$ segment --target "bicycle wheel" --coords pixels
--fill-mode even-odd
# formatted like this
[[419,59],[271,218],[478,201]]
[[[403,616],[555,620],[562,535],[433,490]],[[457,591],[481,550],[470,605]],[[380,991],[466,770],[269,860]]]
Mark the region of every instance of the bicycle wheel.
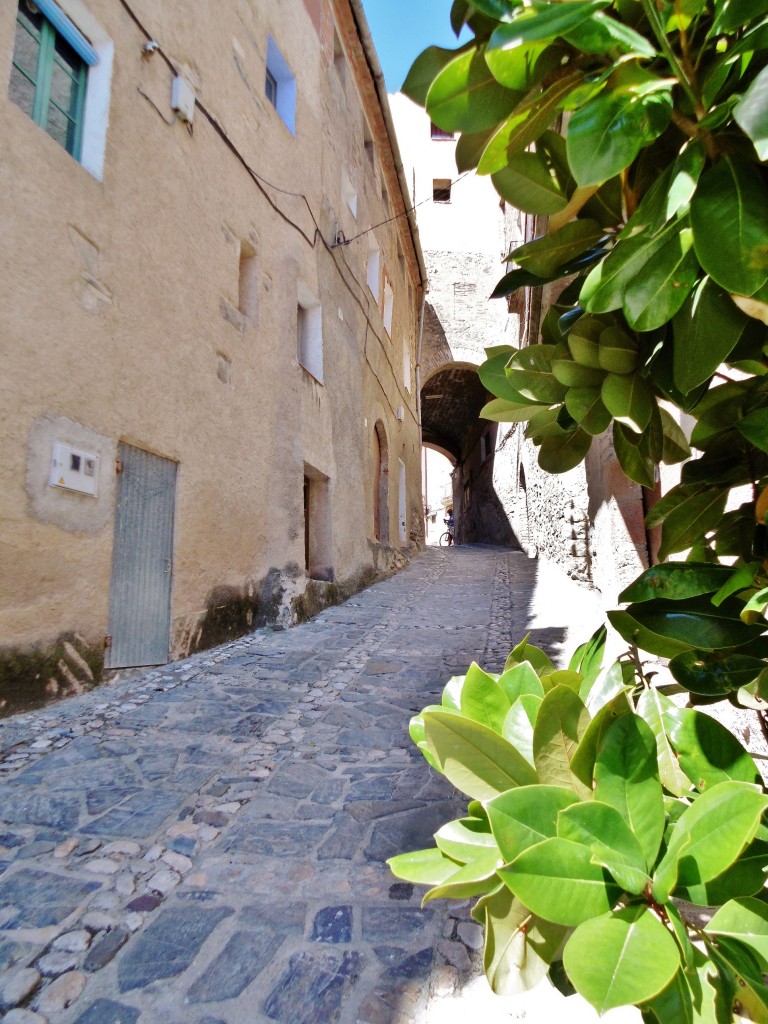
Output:
[[447,531],[440,535],[438,543],[439,543],[439,546],[449,546],[451,542],[451,534]]

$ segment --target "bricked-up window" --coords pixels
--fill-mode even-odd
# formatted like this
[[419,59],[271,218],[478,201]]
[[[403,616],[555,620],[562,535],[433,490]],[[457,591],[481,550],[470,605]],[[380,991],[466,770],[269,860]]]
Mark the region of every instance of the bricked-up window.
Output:
[[271,36],[268,36],[267,55],[265,74],[265,95],[289,130],[295,135],[296,89],[296,79],[282,54]]
[[366,273],[367,284],[376,301],[378,302],[380,286],[379,280],[380,274],[380,250],[372,234],[368,235],[368,249]]
[[367,121],[364,118],[363,123],[363,132],[364,150],[372,166],[375,166],[375,146],[370,128]]
[[248,242],[242,241],[240,249],[238,293],[238,310],[250,321],[256,321],[258,309],[258,264],[255,249]]
[[454,132],[445,131],[445,130],[437,126],[434,122],[430,122],[430,132],[432,140],[441,141],[447,141],[455,139]]
[[433,201],[436,203],[451,203],[451,179],[433,179]]
[[320,303],[304,285],[300,284],[299,289],[297,309],[297,327],[298,359],[301,366],[319,382],[323,382],[322,312]]
[[394,294],[393,287],[385,270],[384,287],[383,320],[385,329],[391,337],[392,329],[394,306]]

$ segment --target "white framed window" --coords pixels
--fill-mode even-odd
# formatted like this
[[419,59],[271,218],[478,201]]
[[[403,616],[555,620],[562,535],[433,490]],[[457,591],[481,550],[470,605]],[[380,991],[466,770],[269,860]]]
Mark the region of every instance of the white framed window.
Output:
[[298,289],[297,318],[297,347],[298,361],[305,370],[321,384],[323,380],[322,310],[320,303],[307,287],[300,282]]
[[368,237],[368,250],[366,276],[368,286],[378,304],[380,285],[379,281],[380,273],[380,251],[372,232]]
[[42,0],[34,3],[29,0],[19,0],[9,87],[9,97],[96,178],[101,180],[103,175],[114,46],[112,41],[81,0]]
[[451,202],[451,185],[452,183],[450,179],[433,179],[433,201],[436,203],[442,203],[446,204]]
[[443,129],[438,126],[433,122],[430,122],[430,135],[432,140],[441,141],[453,141],[455,136],[454,132],[450,132]]
[[295,135],[296,91],[296,79],[290,68],[271,35],[267,42],[267,55],[265,75],[265,95],[291,133]]

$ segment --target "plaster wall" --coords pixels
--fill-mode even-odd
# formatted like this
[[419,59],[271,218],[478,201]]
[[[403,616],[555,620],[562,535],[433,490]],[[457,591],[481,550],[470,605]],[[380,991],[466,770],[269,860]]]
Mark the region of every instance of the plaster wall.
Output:
[[[350,4],[236,0],[200,7],[190,19],[185,2],[133,0],[135,15],[212,116],[197,108],[191,126],[175,119],[170,107],[172,71],[160,53],[143,54],[144,35],[118,3],[88,0],[87,13],[115,45],[103,177],[100,181],[35,124],[8,96],[16,4],[0,9],[0,216],[5,227],[0,252],[0,336],[3,353],[0,483],[0,579],[0,651],[49,644],[62,635],[75,635],[86,648],[98,648],[109,630],[117,443],[126,442],[177,462],[170,656],[181,656],[206,640],[206,619],[229,600],[247,609],[231,629],[243,631],[267,609],[288,623],[305,588],[303,483],[306,466],[327,478],[330,574],[341,583],[362,579],[398,559],[374,549],[372,435],[378,419],[407,471],[408,508],[420,510],[419,443],[414,382],[404,380],[404,346],[415,366],[420,280],[418,253],[404,216],[374,230],[381,257],[379,296],[366,285],[367,230],[405,210],[387,129]],[[98,497],[49,488],[48,476],[53,439],[95,451],[100,455]],[[269,34],[296,77],[295,133],[291,132],[263,93]],[[296,308],[308,290],[322,311],[322,381],[299,365]],[[424,539],[419,510],[401,547],[413,551]],[[395,293],[391,329],[383,324],[384,273]],[[396,475],[392,475],[389,536],[398,538]],[[353,181],[359,200],[354,218],[342,196],[342,180]],[[251,257],[247,288],[240,277],[242,256]],[[354,242],[334,249],[340,229]],[[81,4],[61,2],[74,19]],[[345,56],[334,61],[334,35]]]

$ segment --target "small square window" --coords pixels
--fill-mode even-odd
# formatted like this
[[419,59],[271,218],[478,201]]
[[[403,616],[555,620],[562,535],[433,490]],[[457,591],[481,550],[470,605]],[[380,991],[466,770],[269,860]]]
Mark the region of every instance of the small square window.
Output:
[[451,179],[433,179],[433,201],[436,203],[451,203]]
[[268,100],[274,107],[281,119],[293,134],[295,134],[296,90],[296,79],[285,59],[271,36],[268,37],[265,77],[265,93]]

